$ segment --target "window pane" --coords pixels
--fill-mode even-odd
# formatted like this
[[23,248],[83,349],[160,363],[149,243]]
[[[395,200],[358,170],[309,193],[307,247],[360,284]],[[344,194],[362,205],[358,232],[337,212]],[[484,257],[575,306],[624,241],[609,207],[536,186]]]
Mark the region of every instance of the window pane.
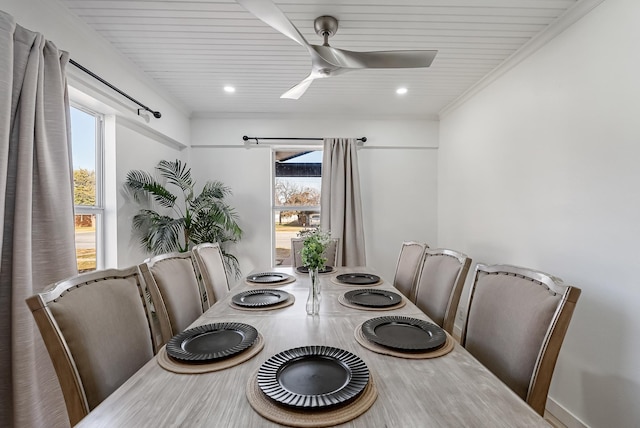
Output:
[[75,230],[77,263],[79,272],[85,272],[102,268],[103,263],[102,238],[103,204],[102,197],[103,193],[100,187],[102,185],[101,176],[102,167],[100,163],[103,137],[102,122],[102,116],[87,109],[71,106],[71,134],[74,186]]
[[75,238],[78,269],[80,273],[97,269],[97,261],[96,257],[97,249],[96,242],[96,214],[75,214]]
[[96,206],[96,140],[97,118],[94,116],[76,108],[71,107],[71,124],[74,178],[74,205]]
[[304,206],[305,210],[282,210],[276,216],[281,224],[287,224],[299,226],[309,226],[311,213],[318,213],[320,202],[322,151],[276,151],[274,194],[274,205],[278,207],[289,206]]
[[322,151],[306,150],[276,150],[275,155],[274,204],[275,260],[276,265],[291,265],[291,238],[298,237],[299,231],[306,228],[319,226],[320,216],[320,202]]

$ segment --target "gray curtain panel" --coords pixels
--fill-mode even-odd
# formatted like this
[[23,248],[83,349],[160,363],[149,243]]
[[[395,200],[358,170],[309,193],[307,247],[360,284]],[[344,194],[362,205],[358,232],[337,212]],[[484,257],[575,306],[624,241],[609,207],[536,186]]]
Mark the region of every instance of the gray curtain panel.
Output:
[[321,192],[321,229],[330,231],[332,237],[340,239],[340,266],[366,266],[365,247],[357,153],[357,140],[345,138],[324,138]]
[[75,255],[73,209],[73,186],[68,97],[65,73],[68,55],[43,37],[16,24],[12,16],[0,11],[0,213],[4,225],[0,233],[1,256],[0,275],[0,421],[3,426],[28,427],[56,427],[69,425],[59,385],[48,354],[25,301],[27,297],[43,290],[53,283],[77,273]]

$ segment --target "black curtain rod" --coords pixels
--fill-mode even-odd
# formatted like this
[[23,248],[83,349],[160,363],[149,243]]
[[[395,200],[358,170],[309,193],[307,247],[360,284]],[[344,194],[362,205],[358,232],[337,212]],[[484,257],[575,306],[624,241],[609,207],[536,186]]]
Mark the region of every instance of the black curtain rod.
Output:
[[113,85],[94,73],[78,63],[72,59],[68,59],[70,63],[89,75],[107,86],[130,100],[141,107],[145,110],[153,114],[154,118],[160,118],[162,114],[158,111],[155,111],[138,101]]
[[[317,137],[310,138],[290,137],[249,137],[245,135],[242,137],[244,141],[255,140],[257,145],[259,140],[288,140],[309,141],[321,141],[325,138]],[[365,137],[355,139],[364,143],[367,141],[367,137]]]

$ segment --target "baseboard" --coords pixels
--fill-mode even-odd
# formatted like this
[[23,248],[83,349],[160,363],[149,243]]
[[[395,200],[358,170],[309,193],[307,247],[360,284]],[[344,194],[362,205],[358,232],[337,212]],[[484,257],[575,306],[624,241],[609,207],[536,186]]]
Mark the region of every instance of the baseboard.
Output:
[[581,421],[574,415],[566,409],[549,397],[548,396],[546,404],[546,411],[550,414],[567,428],[590,428]]

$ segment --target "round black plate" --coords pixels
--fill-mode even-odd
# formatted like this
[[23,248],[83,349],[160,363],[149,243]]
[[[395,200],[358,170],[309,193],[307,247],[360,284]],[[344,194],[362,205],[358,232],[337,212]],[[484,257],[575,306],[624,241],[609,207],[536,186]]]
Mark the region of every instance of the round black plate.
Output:
[[434,350],[444,345],[446,338],[446,334],[442,328],[434,324],[418,319],[401,316],[387,316],[371,319],[362,324],[362,329],[363,335],[369,340],[380,345],[401,350],[416,351],[425,351]]
[[[325,266],[325,268],[323,269],[319,269],[318,273],[319,272],[321,274],[325,273],[329,273],[333,271],[335,269],[331,266]],[[302,273],[307,273],[309,272],[309,268],[305,266],[300,266],[296,268],[297,272]]]
[[248,282],[261,283],[276,283],[284,281],[291,277],[287,274],[276,272],[265,272],[263,273],[259,273],[250,275],[246,278]]
[[205,362],[226,358],[239,353],[250,347],[256,340],[258,333],[254,327],[246,324],[229,322],[230,323],[218,323],[205,325],[186,330],[170,339],[166,346],[166,350],[169,356],[182,361]]
[[271,357],[260,367],[257,377],[258,385],[265,395],[278,403],[297,408],[312,408],[317,409],[346,403],[357,397],[364,389],[369,381],[369,371],[365,363],[357,356],[347,351],[337,348],[325,346],[305,346],[284,351]]
[[349,273],[345,274],[337,275],[336,279],[341,282],[349,284],[356,284],[361,285],[374,284],[380,282],[380,277],[376,275],[365,273]]
[[239,293],[232,297],[232,302],[238,306],[249,307],[261,307],[274,305],[285,301],[289,298],[290,294],[284,291],[279,290],[261,289],[251,290]]
[[402,301],[402,297],[398,294],[390,291],[371,289],[357,289],[345,293],[344,296],[348,302],[356,305],[368,307],[388,307],[396,305]]

